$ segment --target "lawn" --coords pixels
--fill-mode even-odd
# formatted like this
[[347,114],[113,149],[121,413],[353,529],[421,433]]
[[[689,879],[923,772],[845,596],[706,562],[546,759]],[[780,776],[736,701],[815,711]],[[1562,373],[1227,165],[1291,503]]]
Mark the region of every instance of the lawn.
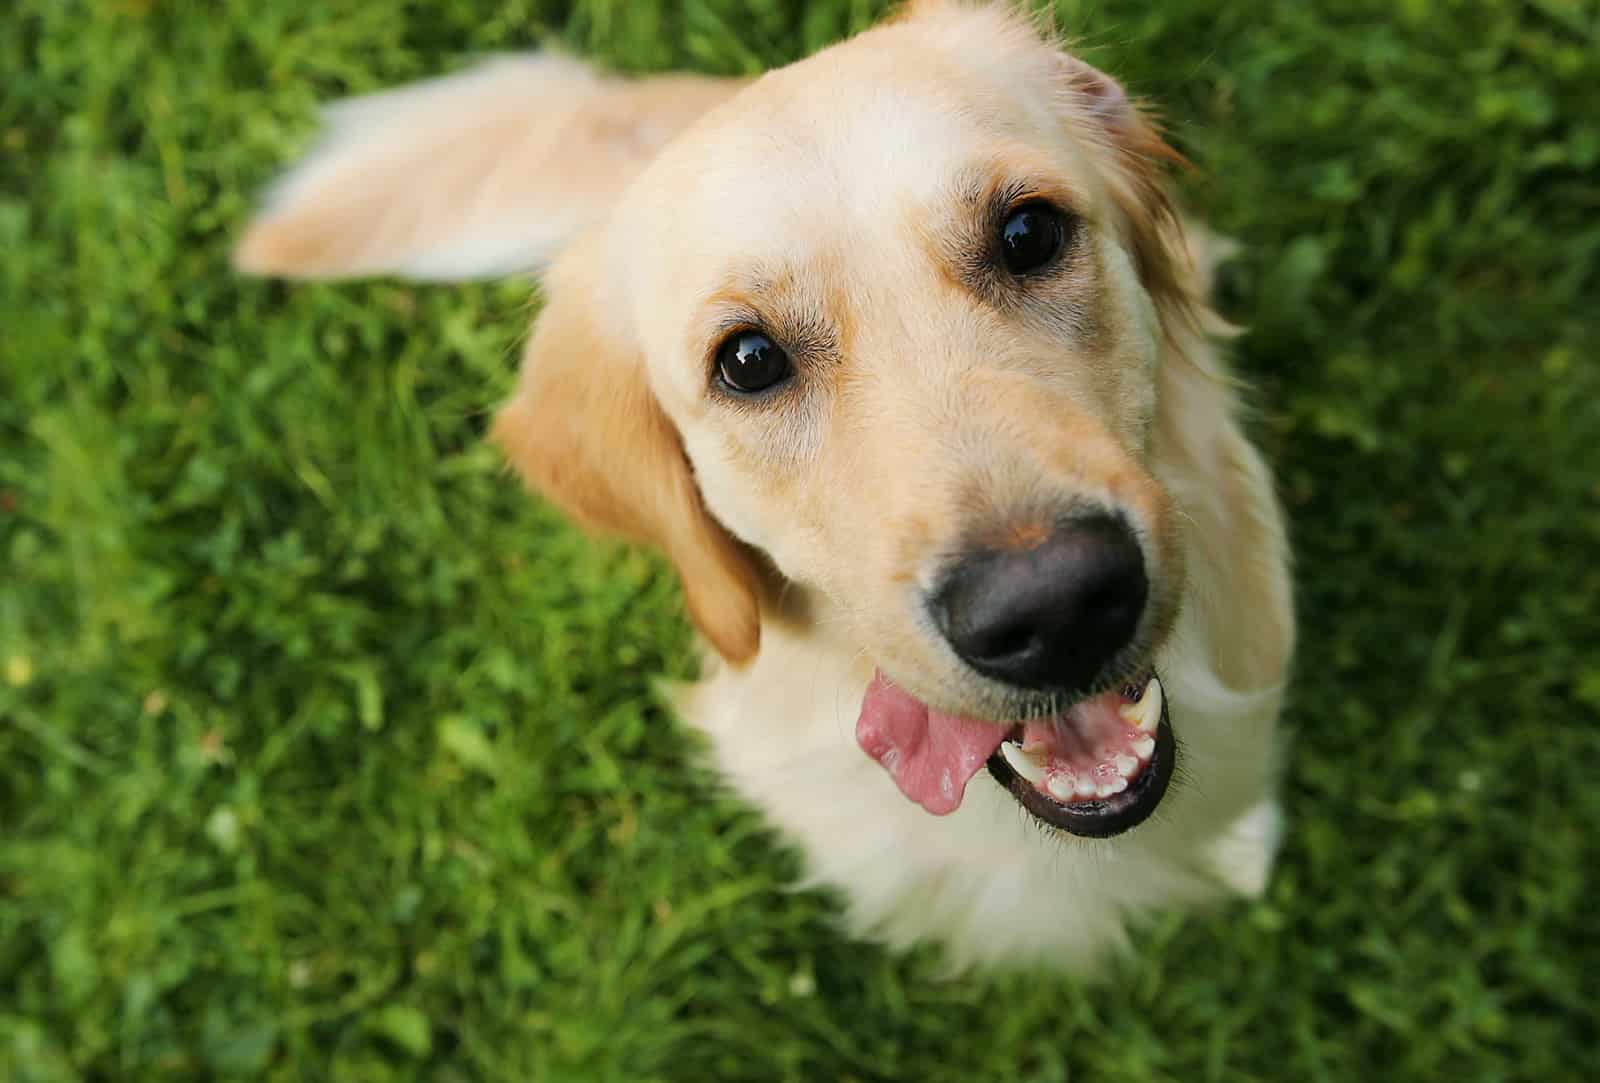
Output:
[[651,698],[651,678],[695,667],[676,586],[654,557],[590,543],[516,489],[481,440],[487,411],[507,390],[531,307],[526,284],[423,288],[389,281],[291,288],[232,276],[226,254],[261,185],[314,134],[314,102],[447,70],[471,54],[558,41],[624,68],[746,72],[797,57],[872,19],[878,2],[313,0],[10,0],[0,13],[0,1079],[364,1080],[1580,1080],[1600,1069],[1600,363],[1600,6],[1590,0],[1214,3],[1210,0],[1119,0],[1058,5],[1093,57],[1159,103],[1198,169],[1182,181],[1187,201],[1244,245],[1220,286],[1224,308],[1250,329],[1237,350],[1293,522],[1303,633],[1289,722],[1298,736],[1285,791],[1293,822],[1280,870],[1265,900],[1153,926],[1115,982],[1090,989],[1038,973],[943,980],[934,951],[899,957],[840,936],[827,895],[793,890],[799,860],[695,764],[695,744]]

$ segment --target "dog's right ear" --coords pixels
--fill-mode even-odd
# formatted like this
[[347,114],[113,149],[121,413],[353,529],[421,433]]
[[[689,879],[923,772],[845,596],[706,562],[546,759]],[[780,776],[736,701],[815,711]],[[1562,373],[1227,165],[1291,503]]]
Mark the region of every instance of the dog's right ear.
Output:
[[612,208],[623,189],[669,139],[739,88],[740,81],[682,74],[630,79],[604,74],[574,58],[549,53],[498,58],[461,73],[335,104],[324,111],[325,131],[320,145],[275,184],[235,250],[235,264],[244,272],[300,278],[343,277],[387,272],[434,280],[486,277],[542,269],[572,237]]
[[691,618],[721,655],[736,665],[755,656],[760,641],[759,582],[751,557],[706,510],[678,433],[650,388],[641,350],[629,331],[606,317],[604,265],[599,235],[590,234],[564,255],[547,278],[547,302],[526,352],[516,392],[497,414],[490,436],[529,485],[585,527],[660,546],[678,570]]

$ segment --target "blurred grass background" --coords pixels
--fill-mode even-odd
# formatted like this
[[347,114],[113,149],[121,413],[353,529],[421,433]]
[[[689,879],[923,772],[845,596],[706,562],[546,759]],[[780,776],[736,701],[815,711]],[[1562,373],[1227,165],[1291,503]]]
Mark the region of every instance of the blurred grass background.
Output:
[[827,897],[788,890],[798,862],[692,764],[691,742],[649,699],[650,676],[693,670],[675,587],[653,559],[589,544],[518,492],[480,441],[486,410],[506,392],[530,307],[523,285],[422,288],[387,281],[291,288],[233,277],[225,256],[255,191],[312,136],[314,102],[449,70],[470,54],[555,40],[627,69],[747,72],[797,57],[871,21],[883,5],[859,0],[576,0],[11,1],[0,14],[0,1079],[67,1079],[1570,1080],[1599,1071],[1600,937],[1593,931],[1600,843],[1600,379],[1600,6],[1581,0],[1296,3],[1125,0],[1057,5],[1092,57],[1165,106],[1177,142],[1203,166],[1183,183],[1188,201],[1245,246],[1221,286],[1226,311],[1252,328],[1238,351],[1294,523],[1304,632],[1291,721],[1299,736],[1286,791],[1294,828],[1267,900],[1151,929],[1121,980],[1089,991],[1040,975],[939,982],[932,952],[899,959],[836,935]]

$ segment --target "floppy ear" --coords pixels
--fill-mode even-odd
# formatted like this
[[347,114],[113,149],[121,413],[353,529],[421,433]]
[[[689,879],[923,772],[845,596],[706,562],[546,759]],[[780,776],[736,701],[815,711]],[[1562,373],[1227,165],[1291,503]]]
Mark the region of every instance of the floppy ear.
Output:
[[1168,167],[1188,167],[1188,160],[1166,142],[1155,122],[1127,93],[1117,80],[1075,56],[1059,51],[1059,72],[1067,109],[1080,131],[1089,133],[1101,152],[1112,199],[1123,219],[1134,264],[1144,284],[1162,309],[1189,312],[1195,301],[1198,269],[1190,266],[1182,223],[1173,203],[1166,178]]
[[543,267],[572,236],[611,207],[623,189],[669,139],[740,86],[739,81],[678,74],[631,80],[601,74],[575,58],[549,54],[494,59],[462,73],[335,104],[325,110],[323,142],[274,186],[234,252],[236,265],[245,272],[296,277],[331,277],[393,272],[424,279],[457,279],[509,274]]
[[754,658],[760,642],[758,579],[751,557],[706,510],[679,436],[650,389],[641,351],[630,335],[602,317],[603,279],[597,272],[599,238],[591,236],[566,256],[549,275],[548,300],[526,352],[517,391],[497,414],[490,436],[529,485],[587,527],[660,546],[679,571],[690,616],[720,654],[736,665]]

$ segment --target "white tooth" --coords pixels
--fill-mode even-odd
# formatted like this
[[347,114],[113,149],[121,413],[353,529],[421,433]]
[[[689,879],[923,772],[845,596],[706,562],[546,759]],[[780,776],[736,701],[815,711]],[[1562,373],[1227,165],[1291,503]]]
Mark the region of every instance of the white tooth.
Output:
[[1135,755],[1142,761],[1148,761],[1152,755],[1155,747],[1155,739],[1151,736],[1143,734],[1135,740],[1132,746]]
[[1128,789],[1128,780],[1119,777],[1107,782],[1100,783],[1097,788],[1097,797],[1103,799]]
[[1132,756],[1123,754],[1117,756],[1113,762],[1117,773],[1124,779],[1131,778],[1139,768],[1139,760]]
[[1077,781],[1074,791],[1077,797],[1089,798],[1097,796],[1098,788],[1095,782],[1087,776]]
[[1119,713],[1126,722],[1145,732],[1154,733],[1159,725],[1162,712],[1163,694],[1159,679],[1152,677],[1147,684],[1139,700],[1119,706]]
[[1036,786],[1046,777],[1043,767],[1017,745],[1010,741],[1005,741],[1000,746],[1003,757],[1015,772],[1022,776],[1031,784]]
[[1144,732],[1153,733],[1157,730],[1162,716],[1164,697],[1162,686],[1157,678],[1151,677],[1140,703],[1143,711],[1139,726]]
[[1050,778],[1047,785],[1047,789],[1050,795],[1059,801],[1065,802],[1071,800],[1074,794],[1074,784],[1072,776],[1062,775],[1057,775]]

